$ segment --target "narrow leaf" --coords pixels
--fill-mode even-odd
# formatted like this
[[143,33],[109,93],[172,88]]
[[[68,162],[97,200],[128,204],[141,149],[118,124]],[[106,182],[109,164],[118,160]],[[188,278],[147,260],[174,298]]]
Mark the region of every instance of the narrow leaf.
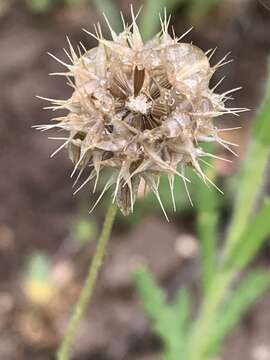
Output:
[[239,185],[239,190],[237,194],[234,211],[231,224],[228,232],[225,253],[229,252],[242,235],[246,226],[250,223],[250,217],[254,208],[258,195],[260,192],[264,174],[268,160],[270,145],[270,66],[269,64],[265,95],[254,122],[254,128],[244,165],[241,171]]
[[257,118],[255,123],[254,124],[253,133],[255,137],[258,141],[266,146],[270,146],[270,62],[269,60],[268,69],[268,75],[269,73],[265,87],[265,93],[262,104],[261,105],[257,114]]
[[209,356],[216,356],[226,336],[233,330],[240,320],[243,315],[257,298],[263,294],[267,290],[270,285],[270,273],[262,270],[254,270],[256,271],[251,271],[238,287],[234,291],[227,300],[226,305],[221,310],[217,317],[217,324],[210,339],[209,350]]
[[[204,292],[207,292],[211,282],[211,280],[215,272],[217,249],[217,240],[218,236],[217,232],[218,228],[219,211],[220,197],[215,189],[208,189],[200,179],[196,179],[194,186],[194,202],[197,209],[197,231],[200,242],[202,275],[202,285]],[[215,171],[213,168],[204,170],[209,178],[214,182],[216,177]]]
[[235,245],[225,259],[225,263],[224,267],[228,269],[237,269],[239,270],[244,267],[253,259],[263,243],[267,238],[270,234],[270,223],[269,219],[270,211],[270,199],[267,199],[261,209],[255,217],[252,222],[249,223],[239,241]]
[[154,280],[150,272],[146,268],[142,267],[135,271],[133,275],[135,282],[136,287],[143,302],[144,307],[147,313],[153,321],[158,318],[160,312],[164,308],[165,304],[165,295],[163,291],[156,285]]

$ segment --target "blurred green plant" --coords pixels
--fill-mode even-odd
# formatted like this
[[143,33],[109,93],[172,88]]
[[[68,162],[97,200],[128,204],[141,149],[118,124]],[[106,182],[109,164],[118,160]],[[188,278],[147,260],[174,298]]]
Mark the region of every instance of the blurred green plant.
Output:
[[121,29],[120,14],[118,10],[113,1],[109,0],[95,0],[93,1],[94,3],[96,8],[101,14],[105,14],[108,19],[111,26],[118,33]]
[[[211,280],[215,273],[217,262],[218,221],[220,216],[220,212],[221,206],[224,206],[225,199],[221,199],[217,191],[211,189],[205,189],[205,184],[200,181],[196,176],[193,181],[194,183],[192,196],[193,196],[196,209],[197,223],[197,232],[200,239],[201,252],[200,250],[201,257],[202,287],[204,292],[206,292]],[[214,167],[204,170],[208,178],[215,183],[216,175]]]
[[39,13],[45,13],[59,7],[66,7],[64,6],[73,7],[85,5],[90,1],[88,0],[25,0],[28,7],[28,8],[34,12]]
[[33,280],[42,281],[47,281],[49,278],[50,266],[50,262],[49,257],[45,254],[41,252],[34,252],[29,259],[29,261],[27,265],[26,278]]
[[[185,8],[185,13],[190,21],[193,23],[197,23],[205,18],[213,8],[220,6],[223,1],[217,0],[145,0],[142,5],[144,9],[142,18],[141,25],[144,30],[144,35],[145,39],[149,39],[156,31],[159,25],[159,19],[158,14],[163,12],[165,7],[167,9],[168,13],[177,7],[184,6]],[[59,7],[65,7],[88,6],[93,4],[98,11],[107,15],[111,25],[116,31],[120,30],[119,12],[118,11],[114,1],[110,0],[25,0],[28,7],[33,11],[39,13],[44,13]]]
[[26,3],[27,5],[32,11],[37,12],[44,12],[50,10],[54,3],[53,0],[26,0]]
[[140,268],[134,275],[135,282],[141,298],[143,299],[144,307],[152,322],[152,327],[154,331],[161,339],[164,346],[164,358],[170,360],[179,359],[179,354],[186,354],[186,348],[188,333],[187,331],[190,318],[190,295],[185,289],[181,289],[176,295],[173,302],[169,304],[166,301],[166,297],[164,291],[157,286],[150,272],[144,268]]
[[52,300],[55,295],[55,287],[51,277],[51,273],[50,272],[51,268],[51,264],[50,259],[48,255],[42,252],[37,252],[33,253],[29,259],[27,266],[26,272],[23,281],[23,290],[25,295],[28,299],[31,304],[37,306],[47,306],[50,301]]
[[[269,66],[265,95],[256,117],[247,156],[238,180],[238,191],[231,223],[224,243],[221,257],[219,257],[219,250],[217,245],[218,233],[217,229],[219,214],[220,203],[216,192],[211,192],[201,187],[199,183],[195,186],[194,194],[196,203],[198,237],[200,236],[202,302],[195,321],[191,321],[190,308],[185,305],[188,294],[188,290],[180,291],[172,305],[168,305],[164,300],[165,296],[162,290],[155,284],[149,271],[143,268],[138,269],[134,275],[135,283],[145,309],[153,324],[153,329],[161,339],[164,346],[163,358],[171,360],[177,359],[194,360],[205,360],[210,359],[220,353],[225,337],[231,332],[254,301],[270,287],[270,272],[261,269],[247,270],[242,273],[255,257],[258,251],[270,234],[270,200],[266,197],[259,206],[259,199],[270,150],[270,63]],[[213,168],[208,176],[213,179],[215,175]],[[183,322],[182,318],[190,320]]]
[[85,218],[81,217],[75,222],[73,231],[74,233],[74,238],[78,241],[80,246],[82,246],[89,242],[93,240],[97,234],[97,225],[95,219],[91,218]]
[[[143,30],[143,34],[145,39],[150,39],[156,32],[159,26],[159,13],[163,13],[165,7],[168,13],[177,7],[184,6],[185,8],[185,13],[192,24],[199,22],[205,18],[209,13],[212,9],[222,4],[223,0],[159,0],[145,0],[144,5],[144,9],[142,19],[140,25]],[[151,19],[151,21],[148,20]]]
[[200,337],[208,344],[205,348],[205,352],[199,354],[196,350],[193,340],[194,328],[191,320],[191,314],[192,300],[190,293],[185,289],[180,289],[172,302],[167,303],[165,293],[156,283],[148,269],[142,267],[137,270],[134,275],[135,282],[139,295],[143,302],[144,308],[151,321],[153,331],[161,339],[163,347],[163,360],[191,359],[190,354],[191,349],[194,349],[196,353],[196,359],[209,359],[218,354],[225,338],[234,328],[240,320],[242,316],[254,302],[270,285],[270,275],[261,270],[250,271],[249,273],[227,298],[219,312],[213,316],[213,325],[211,329],[199,329],[207,332],[200,332]]
[[183,4],[188,1],[186,0],[146,0],[144,3],[144,8],[143,15],[141,20],[140,25],[143,30],[143,34],[145,39],[150,39],[156,32],[159,26],[159,13],[163,13],[165,7],[168,12],[168,13],[177,6]]

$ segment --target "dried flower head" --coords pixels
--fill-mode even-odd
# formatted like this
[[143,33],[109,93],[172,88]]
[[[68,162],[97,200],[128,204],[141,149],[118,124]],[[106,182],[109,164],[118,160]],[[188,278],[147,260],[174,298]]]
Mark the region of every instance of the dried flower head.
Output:
[[104,38],[99,25],[95,27],[96,35],[89,33],[98,40],[98,46],[88,51],[81,45],[77,55],[69,41],[70,53],[66,52],[71,64],[67,64],[56,58],[62,64],[67,68],[67,72],[59,74],[66,76],[74,91],[69,100],[59,100],[45,99],[52,102],[51,110],[64,109],[69,111],[66,116],[53,119],[56,123],[38,127],[42,130],[57,128],[67,131],[69,136],[59,139],[65,141],[54,153],[67,146],[70,158],[74,164],[73,176],[78,170],[77,183],[83,171],[87,169],[90,173],[86,180],[79,186],[76,192],[91,180],[95,179],[94,192],[102,169],[111,168],[111,175],[93,209],[108,188],[113,187],[113,201],[117,201],[119,207],[125,216],[132,211],[137,194],[140,181],[144,181],[147,187],[153,191],[165,213],[159,194],[159,177],[163,174],[167,174],[174,204],[173,186],[175,176],[179,176],[183,181],[186,191],[189,180],[185,177],[185,168],[190,165],[205,183],[210,182],[200,167],[199,160],[206,156],[215,157],[199,148],[201,142],[217,142],[232,152],[228,143],[219,137],[219,130],[213,125],[213,118],[223,114],[236,114],[246,109],[225,108],[225,101],[229,99],[228,94],[236,90],[234,89],[221,94],[214,93],[215,88],[209,89],[209,81],[215,71],[228,62],[226,56],[212,67],[209,61],[215,50],[204,52],[192,44],[180,42],[183,37],[170,36],[168,31],[169,23],[166,13],[161,23],[161,31],[150,41],[144,44],[132,10],[132,25],[126,25],[123,19],[124,29],[118,36],[111,28],[107,20],[112,37],[110,41]]

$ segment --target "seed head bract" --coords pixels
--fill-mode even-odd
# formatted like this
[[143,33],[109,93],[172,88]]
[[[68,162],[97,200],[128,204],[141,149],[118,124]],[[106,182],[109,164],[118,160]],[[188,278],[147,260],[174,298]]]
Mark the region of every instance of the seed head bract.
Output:
[[[76,175],[77,192],[93,179],[95,191],[102,170],[110,169],[110,176],[92,210],[107,190],[112,187],[112,201],[116,201],[123,214],[128,215],[133,209],[140,182],[144,182],[146,187],[155,194],[166,216],[159,194],[159,177],[166,173],[174,204],[173,190],[175,175],[180,177],[187,192],[189,179],[185,177],[185,170],[189,165],[205,183],[212,183],[203,172],[199,162],[205,157],[214,155],[204,152],[200,146],[201,142],[217,142],[232,152],[230,144],[219,137],[219,132],[212,122],[214,118],[223,114],[237,114],[246,110],[242,108],[227,108],[225,103],[235,89],[219,94],[209,87],[209,82],[215,71],[228,62],[226,56],[212,67],[209,61],[215,50],[204,52],[193,44],[181,42],[182,37],[178,38],[169,34],[169,20],[165,14],[161,22],[161,31],[149,41],[144,43],[136,22],[136,17],[131,9],[132,21],[129,26],[123,19],[124,29],[119,35],[114,32],[107,21],[112,39],[107,41],[103,36],[100,25],[95,26],[95,34],[87,32],[98,41],[98,45],[87,51],[81,43],[76,52],[68,39],[69,51],[65,51],[68,58],[68,63],[53,57],[67,68],[65,72],[55,74],[65,76],[73,90],[72,96],[66,100],[45,99],[52,103],[51,110],[63,109],[67,110],[67,115],[53,119],[50,125],[37,126],[41,131],[56,128],[64,131],[67,135],[57,138],[64,142],[52,155],[64,148],[68,149],[69,156],[74,165],[72,176]],[[86,180],[79,185],[80,178],[83,172],[88,172]]]

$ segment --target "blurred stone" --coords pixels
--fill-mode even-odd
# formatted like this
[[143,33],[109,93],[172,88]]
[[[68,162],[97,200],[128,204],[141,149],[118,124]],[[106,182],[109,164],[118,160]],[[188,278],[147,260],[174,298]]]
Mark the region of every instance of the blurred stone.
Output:
[[64,288],[70,284],[74,277],[74,265],[69,261],[62,260],[62,261],[57,262],[52,269],[51,274],[53,280],[56,285],[60,288]]
[[183,234],[179,236],[178,237],[175,244],[175,250],[181,259],[190,259],[195,258],[198,254],[199,250],[198,241],[193,235],[189,234]]
[[267,344],[261,344],[256,346],[255,346],[253,350],[252,351],[252,355],[254,360],[270,360],[270,346]]

